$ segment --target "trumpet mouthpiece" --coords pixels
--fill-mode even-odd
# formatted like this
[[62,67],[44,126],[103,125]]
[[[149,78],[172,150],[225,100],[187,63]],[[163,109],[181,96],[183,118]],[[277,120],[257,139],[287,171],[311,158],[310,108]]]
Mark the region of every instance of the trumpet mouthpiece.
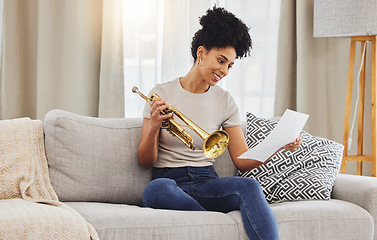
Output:
[[138,91],[138,87],[134,86],[132,89],[133,94],[134,93],[137,93]]

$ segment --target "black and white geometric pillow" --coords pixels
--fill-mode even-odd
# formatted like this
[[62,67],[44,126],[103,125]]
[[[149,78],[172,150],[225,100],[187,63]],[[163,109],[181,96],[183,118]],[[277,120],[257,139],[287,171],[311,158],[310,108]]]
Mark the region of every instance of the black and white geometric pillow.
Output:
[[[265,195],[266,199],[269,203],[291,200],[324,199],[330,199],[333,186],[336,178],[339,173],[342,159],[343,149],[343,145],[330,140],[314,136],[302,131],[303,142],[299,149],[293,152],[283,149],[274,155],[271,159],[261,166],[246,172],[239,172],[237,176],[254,178],[259,182]],[[247,113],[247,121],[246,138],[249,149],[255,146],[268,136],[277,123],[276,121],[256,117],[252,113]]]

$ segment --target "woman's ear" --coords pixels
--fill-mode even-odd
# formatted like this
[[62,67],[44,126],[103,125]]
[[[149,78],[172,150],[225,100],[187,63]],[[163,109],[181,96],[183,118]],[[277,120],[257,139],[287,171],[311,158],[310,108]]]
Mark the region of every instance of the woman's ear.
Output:
[[197,50],[197,57],[198,61],[201,59],[205,51],[205,48],[203,46],[199,46]]

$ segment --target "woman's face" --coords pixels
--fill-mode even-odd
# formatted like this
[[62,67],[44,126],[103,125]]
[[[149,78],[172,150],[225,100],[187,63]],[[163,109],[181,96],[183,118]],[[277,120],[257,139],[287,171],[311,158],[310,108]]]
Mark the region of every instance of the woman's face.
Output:
[[236,52],[234,48],[229,46],[224,48],[213,48],[208,52],[204,47],[200,46],[198,49],[198,57],[197,61],[199,61],[199,69],[204,80],[208,85],[213,86],[217,84],[220,80],[228,74],[230,69],[233,65],[236,57]]

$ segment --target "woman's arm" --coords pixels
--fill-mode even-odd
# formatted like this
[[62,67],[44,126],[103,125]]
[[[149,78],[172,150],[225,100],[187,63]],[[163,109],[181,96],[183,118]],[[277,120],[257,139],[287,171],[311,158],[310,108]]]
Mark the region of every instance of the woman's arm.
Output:
[[228,150],[234,165],[238,169],[243,172],[250,170],[259,166],[263,164],[262,162],[252,159],[239,159],[238,157],[245,152],[248,151],[248,147],[242,130],[240,126],[237,126],[233,127],[223,128],[228,133],[229,137]]
[[[264,163],[253,159],[239,159],[238,157],[245,152],[249,150],[242,130],[240,126],[239,126],[225,128],[223,129],[228,133],[229,137],[228,151],[229,151],[231,158],[236,168],[243,172],[247,171],[262,165]],[[287,150],[294,151],[298,149],[302,142],[302,136],[300,135],[295,141],[282,147]],[[282,148],[280,148],[271,156],[265,160],[265,162],[278,152]]]
[[157,160],[158,152],[159,138],[160,128],[163,120],[170,118],[172,115],[172,113],[166,114],[163,113],[163,110],[172,107],[161,98],[153,98],[151,105],[150,115],[150,119],[144,118],[142,128],[141,138],[138,150],[139,161],[142,166],[147,169],[153,167]]

